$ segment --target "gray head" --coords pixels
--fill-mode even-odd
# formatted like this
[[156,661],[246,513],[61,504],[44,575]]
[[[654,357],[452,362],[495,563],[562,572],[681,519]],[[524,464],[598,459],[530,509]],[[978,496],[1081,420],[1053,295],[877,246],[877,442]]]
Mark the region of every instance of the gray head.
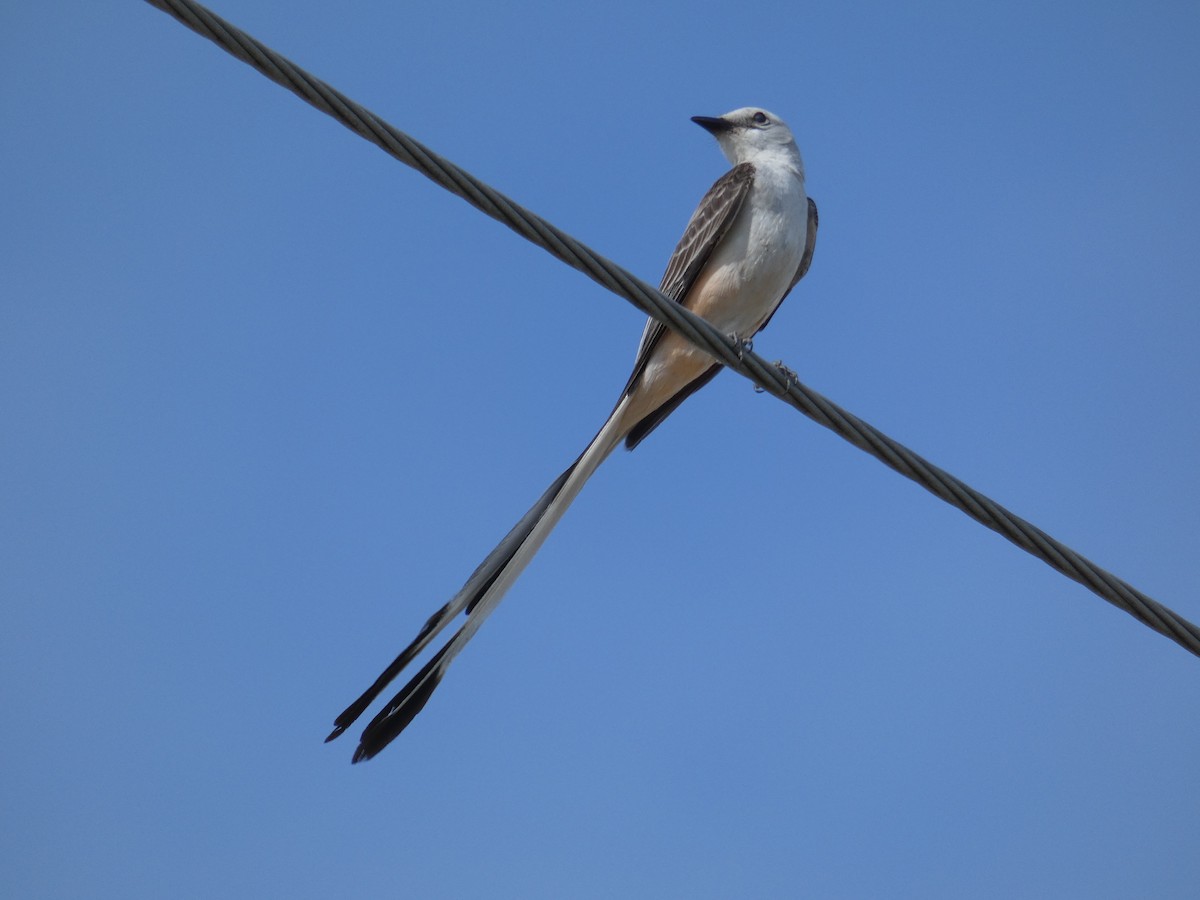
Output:
[[726,157],[733,165],[773,156],[800,166],[800,158],[792,132],[783,120],[769,111],[754,107],[743,107],[717,117],[696,116],[691,119],[714,135]]

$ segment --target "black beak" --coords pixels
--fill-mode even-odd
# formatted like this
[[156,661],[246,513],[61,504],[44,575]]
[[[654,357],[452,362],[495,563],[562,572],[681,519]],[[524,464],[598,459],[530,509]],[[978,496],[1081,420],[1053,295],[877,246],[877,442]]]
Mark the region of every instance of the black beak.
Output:
[[702,127],[713,135],[717,135],[733,128],[733,124],[724,118],[719,117],[693,116],[690,120]]

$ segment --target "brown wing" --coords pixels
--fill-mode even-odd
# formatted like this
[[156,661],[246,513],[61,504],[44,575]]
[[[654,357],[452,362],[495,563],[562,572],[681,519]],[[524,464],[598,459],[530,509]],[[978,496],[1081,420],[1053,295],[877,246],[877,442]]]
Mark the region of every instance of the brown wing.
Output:
[[[669,261],[658,289],[670,298],[686,306],[687,295],[713,250],[729,229],[741,208],[753,182],[754,168],[752,164],[742,163],[732,169],[715,182],[703,198],[691,218]],[[640,376],[649,358],[667,327],[652,318],[647,324],[640,343],[632,372],[622,395],[628,392]]]

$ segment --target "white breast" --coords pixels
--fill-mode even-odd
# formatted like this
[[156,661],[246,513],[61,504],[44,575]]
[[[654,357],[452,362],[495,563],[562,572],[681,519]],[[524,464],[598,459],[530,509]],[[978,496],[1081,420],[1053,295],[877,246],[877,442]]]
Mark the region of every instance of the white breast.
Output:
[[802,259],[807,231],[807,204],[803,182],[791,172],[763,166],[755,172],[755,182],[734,226],[722,241],[689,294],[689,307],[725,333],[752,337],[776,308],[791,284]]

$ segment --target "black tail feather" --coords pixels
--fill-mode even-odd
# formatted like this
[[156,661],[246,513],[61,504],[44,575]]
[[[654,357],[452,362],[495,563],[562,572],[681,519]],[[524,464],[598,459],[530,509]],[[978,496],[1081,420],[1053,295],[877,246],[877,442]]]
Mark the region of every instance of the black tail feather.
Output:
[[487,573],[486,581],[475,590],[465,609],[469,616],[476,606],[530,534],[546,510],[558,495],[578,463],[578,458],[558,477],[490,555],[473,573],[472,579]]
[[418,635],[384,671],[367,690],[340,714],[335,721],[335,727],[324,742],[329,742],[341,735],[387,687],[424,647],[426,638],[438,630],[440,625],[455,614],[451,610],[452,603],[447,603],[431,616],[424,625]]
[[352,764],[370,759],[379,753],[407,727],[424,707],[442,679],[448,664],[443,662],[447,650],[454,640],[446,643],[365,728],[352,759]]
[[[422,652],[439,632],[463,610],[469,616],[505,568],[561,490],[577,464],[577,459],[554,482],[472,574],[460,592],[430,617],[413,640],[380,675],[369,688],[337,717],[333,731],[325,738],[325,743],[334,740],[349,728],[413,659]],[[444,647],[367,727],[353,761],[370,758],[402,731],[421,709],[440,680],[444,669],[433,672],[445,651]],[[406,710],[386,732],[387,736],[370,752],[366,751],[368,736],[394,714],[402,704]]]

